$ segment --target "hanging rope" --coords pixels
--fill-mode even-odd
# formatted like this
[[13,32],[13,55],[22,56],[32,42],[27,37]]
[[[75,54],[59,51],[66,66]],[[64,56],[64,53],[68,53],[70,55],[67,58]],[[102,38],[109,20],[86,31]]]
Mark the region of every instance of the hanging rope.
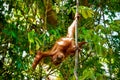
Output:
[[[76,50],[75,58],[75,62],[74,73],[75,79],[78,80],[78,71],[77,73],[78,67],[78,59],[79,57],[78,50]],[[77,29],[78,23],[78,19],[77,17],[76,22],[75,27],[76,25],[75,30],[75,43],[78,48],[78,33]],[[78,12],[79,0],[76,0],[76,14],[78,14]]]

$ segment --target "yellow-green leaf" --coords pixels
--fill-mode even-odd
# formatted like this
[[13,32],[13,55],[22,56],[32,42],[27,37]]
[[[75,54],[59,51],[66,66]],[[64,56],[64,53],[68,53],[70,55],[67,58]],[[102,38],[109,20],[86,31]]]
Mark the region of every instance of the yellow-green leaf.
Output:
[[82,16],[86,19],[88,18],[87,11],[82,9],[81,12]]

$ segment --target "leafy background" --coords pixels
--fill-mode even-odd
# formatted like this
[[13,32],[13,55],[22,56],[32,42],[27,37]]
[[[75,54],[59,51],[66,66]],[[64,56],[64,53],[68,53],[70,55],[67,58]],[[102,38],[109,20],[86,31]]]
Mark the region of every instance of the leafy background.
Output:
[[[35,51],[39,49],[43,51],[50,49],[58,38],[66,35],[68,26],[70,25],[74,18],[75,11],[76,7],[76,3],[75,0],[0,0],[0,66],[0,80],[30,80],[42,79],[61,80],[75,80],[74,73],[73,75],[74,69],[74,57],[69,57],[62,63],[58,66],[52,65],[50,59],[46,58],[42,60],[40,64],[34,72],[31,67],[35,55]],[[79,0],[80,4],[79,9],[80,16],[81,15],[78,28],[78,41],[87,41],[88,43],[79,54],[79,66],[78,70],[79,78],[81,80],[118,80],[120,79],[120,42],[120,5],[119,7],[120,1],[118,0]]]

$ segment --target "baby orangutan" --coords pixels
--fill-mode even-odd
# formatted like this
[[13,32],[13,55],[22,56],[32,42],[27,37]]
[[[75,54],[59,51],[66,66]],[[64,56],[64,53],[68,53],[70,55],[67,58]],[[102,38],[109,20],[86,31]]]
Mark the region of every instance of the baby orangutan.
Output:
[[75,46],[74,38],[74,34],[77,21],[77,18],[79,18],[79,16],[77,13],[75,16],[75,19],[69,27],[68,30],[68,32],[66,36],[67,37],[63,37],[56,41],[56,42],[52,48],[52,49],[49,50],[45,52],[43,52],[39,50],[38,50],[33,63],[32,66],[34,70],[41,59],[48,56],[52,58],[51,59],[54,65],[57,65],[61,63],[66,57],[70,55],[74,55],[77,48],[78,50],[78,48],[81,49],[82,45],[83,45],[87,42],[80,42],[78,43],[78,47]]

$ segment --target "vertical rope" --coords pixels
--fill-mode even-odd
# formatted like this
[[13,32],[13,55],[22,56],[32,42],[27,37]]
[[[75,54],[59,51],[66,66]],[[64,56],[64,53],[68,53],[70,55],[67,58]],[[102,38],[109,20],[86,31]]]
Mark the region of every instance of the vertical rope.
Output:
[[[74,74],[76,80],[78,80],[78,71],[77,73],[78,67],[78,59],[79,57],[78,50],[76,50],[75,57],[75,61]],[[78,46],[78,33],[77,29],[78,23],[78,18],[76,18],[76,22],[75,27],[76,25],[75,30],[75,42],[77,48]],[[78,13],[79,0],[76,0],[76,13]]]

